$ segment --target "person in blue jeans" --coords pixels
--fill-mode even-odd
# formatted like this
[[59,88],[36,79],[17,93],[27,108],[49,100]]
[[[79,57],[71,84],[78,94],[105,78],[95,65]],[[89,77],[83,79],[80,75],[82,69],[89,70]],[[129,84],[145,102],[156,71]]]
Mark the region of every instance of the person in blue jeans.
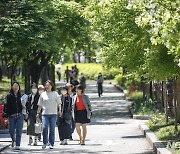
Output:
[[20,147],[22,132],[24,120],[24,115],[22,113],[23,105],[22,107],[21,99],[20,84],[18,82],[14,82],[11,87],[11,89],[8,95],[7,96],[7,100],[5,105],[7,114],[9,118],[9,131],[12,141],[12,147],[16,146],[15,147],[15,150],[20,150]]
[[[51,83],[53,82],[49,80],[45,82],[45,92],[43,92],[40,96],[38,103],[37,119],[38,118],[39,118],[41,111],[42,108],[42,117],[43,133],[42,131],[43,137],[43,144],[42,148],[45,149],[47,145],[49,145],[49,149],[53,149],[54,145],[55,137],[55,129],[57,118],[58,110],[59,108],[59,115],[62,115],[61,110],[61,103],[59,94],[55,91],[55,88],[53,83]],[[49,134],[48,132],[49,129]]]

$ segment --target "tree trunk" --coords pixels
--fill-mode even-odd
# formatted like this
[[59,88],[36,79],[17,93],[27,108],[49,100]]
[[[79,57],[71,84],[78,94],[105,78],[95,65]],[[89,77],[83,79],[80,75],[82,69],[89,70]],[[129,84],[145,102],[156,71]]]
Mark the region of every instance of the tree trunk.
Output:
[[2,81],[2,67],[0,65],[0,81]]
[[40,73],[41,75],[42,69],[37,65],[39,64],[35,65],[32,65],[31,68],[31,81],[37,84],[38,84],[40,77]]
[[15,80],[16,82],[16,66],[12,67],[11,68],[11,74],[10,72],[11,76],[10,74],[11,81],[11,85]]
[[30,77],[30,69],[28,64],[25,64],[24,70],[25,78],[25,93],[28,94],[30,93],[30,82],[31,84]]
[[31,75],[31,81],[36,83],[38,84],[42,70],[43,70],[43,67],[47,65],[49,60],[51,56],[51,54],[48,54],[44,52],[38,52],[38,54],[35,50],[34,52],[35,60],[34,58],[31,62],[30,60]]
[[176,86],[176,92],[177,106],[177,121],[179,124],[180,120],[180,79],[178,78],[177,77]]
[[174,82],[174,108],[175,122],[175,130],[178,131],[178,127],[177,124],[178,126],[177,112],[177,81],[176,83],[177,79],[175,77]]
[[44,67],[41,73],[41,84],[43,84],[48,80],[47,67],[48,66],[44,66]]
[[55,85],[55,66],[53,65],[46,65],[43,69],[41,76],[41,80],[43,84],[44,83],[48,80],[51,80]]
[[168,108],[167,95],[167,86],[165,81],[163,81],[162,85],[163,83],[163,99],[165,111],[165,119],[167,125],[168,122]]
[[55,85],[55,66],[53,65],[49,65],[48,70],[49,70],[48,73],[49,78]]
[[149,91],[151,100],[153,100],[153,89],[152,85],[153,87],[153,82],[151,80],[149,86],[150,86],[149,89],[150,87]]

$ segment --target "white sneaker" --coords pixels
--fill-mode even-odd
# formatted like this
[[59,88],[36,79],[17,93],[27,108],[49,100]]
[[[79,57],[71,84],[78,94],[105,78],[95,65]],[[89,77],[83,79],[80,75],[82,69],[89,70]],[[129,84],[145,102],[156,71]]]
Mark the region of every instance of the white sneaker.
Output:
[[37,140],[36,138],[33,145],[36,146],[37,146]]
[[16,150],[20,150],[20,146],[15,146],[14,150],[15,149]]
[[51,145],[49,145],[49,149],[53,149],[53,146]]
[[31,145],[33,143],[33,139],[31,138],[29,138],[29,141],[28,145]]
[[60,145],[63,145],[63,141],[62,142],[61,140]]
[[65,139],[64,140],[64,145],[68,145],[68,142],[67,141],[69,140]]
[[45,149],[46,148],[46,144],[43,144],[42,149]]

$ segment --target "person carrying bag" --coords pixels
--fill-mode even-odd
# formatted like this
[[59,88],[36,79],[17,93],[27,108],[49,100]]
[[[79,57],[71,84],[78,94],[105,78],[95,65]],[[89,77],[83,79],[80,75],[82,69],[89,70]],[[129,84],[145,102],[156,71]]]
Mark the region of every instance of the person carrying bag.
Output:
[[68,88],[66,87],[62,87],[61,90],[62,95],[61,100],[62,104],[60,105],[62,105],[61,110],[61,115],[59,115],[57,123],[58,127],[59,134],[59,138],[61,142],[60,144],[62,145],[66,145],[68,144],[67,141],[69,138],[71,134],[71,128],[72,112],[72,99],[68,94]]

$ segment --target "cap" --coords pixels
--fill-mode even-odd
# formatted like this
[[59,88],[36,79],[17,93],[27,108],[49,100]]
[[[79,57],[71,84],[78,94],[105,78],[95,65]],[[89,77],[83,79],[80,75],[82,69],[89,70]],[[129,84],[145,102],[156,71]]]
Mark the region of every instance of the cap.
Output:
[[40,85],[39,84],[38,89],[42,88],[42,89],[46,88],[42,85]]

